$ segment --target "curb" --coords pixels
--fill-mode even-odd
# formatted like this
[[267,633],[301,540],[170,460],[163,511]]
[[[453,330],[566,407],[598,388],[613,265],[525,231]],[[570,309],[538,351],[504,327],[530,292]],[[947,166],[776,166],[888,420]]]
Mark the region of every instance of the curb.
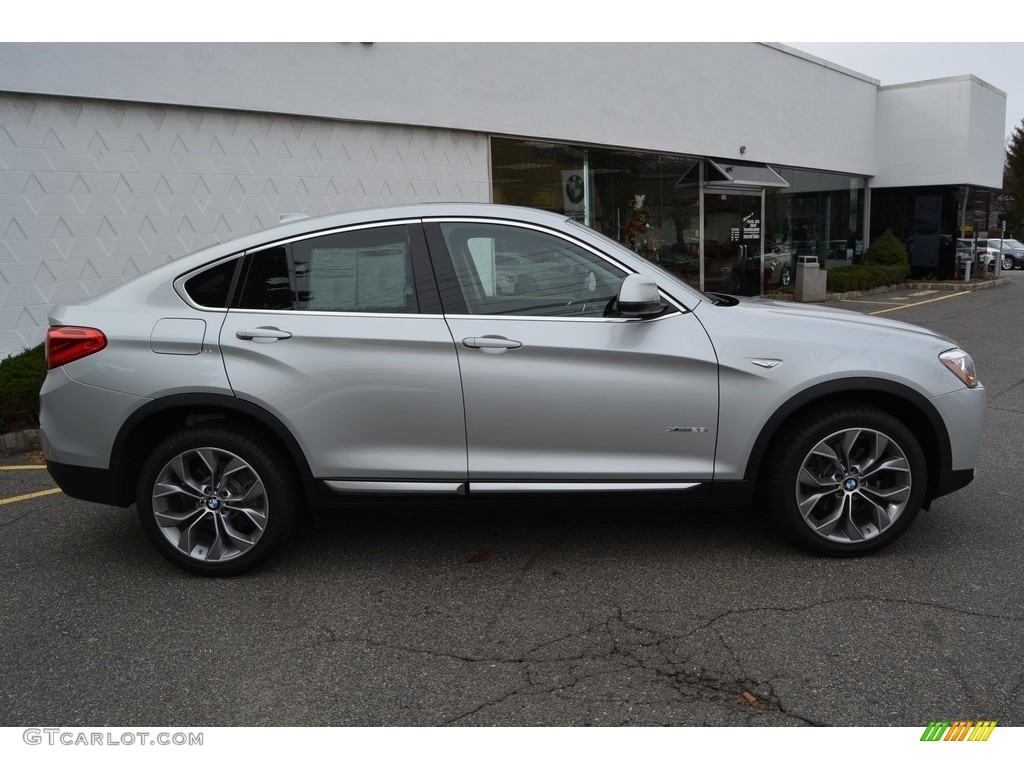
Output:
[[39,437],[37,429],[29,429],[16,432],[7,433],[0,436],[0,450],[8,453],[39,448]]
[[[939,282],[924,282],[910,281],[892,286],[884,286],[864,291],[853,291],[842,293],[827,293],[823,302],[803,302],[819,304],[893,292],[900,290],[943,290],[953,292],[971,291],[991,288],[1009,283],[1011,279],[1004,277],[1000,277],[982,281],[966,283],[953,281]],[[796,301],[792,294],[774,295],[766,294],[765,298],[784,301]]]
[[907,281],[897,286],[886,286],[865,291],[854,291],[843,293],[834,293],[826,295],[826,301],[838,301],[876,294],[892,292],[898,290],[944,290],[952,292],[960,292],[991,288],[996,286],[1003,285],[1010,282],[1009,278],[1001,277],[988,280],[967,283],[954,281],[940,282],[929,282]]

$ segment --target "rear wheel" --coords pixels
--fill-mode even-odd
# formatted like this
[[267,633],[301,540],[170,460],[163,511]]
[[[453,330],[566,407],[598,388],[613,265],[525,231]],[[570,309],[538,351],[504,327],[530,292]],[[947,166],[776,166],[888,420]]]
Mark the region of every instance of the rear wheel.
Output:
[[214,576],[239,574],[261,563],[287,536],[295,522],[298,496],[291,471],[282,456],[245,430],[226,426],[196,426],[173,435],[153,452],[141,471],[136,499],[140,521],[149,539],[166,558],[177,565],[198,574]]
[[766,468],[773,514],[780,526],[801,545],[815,552],[836,556],[855,556],[878,550],[904,534],[923,504],[927,482],[927,468],[919,442],[905,425],[889,413],[869,406],[850,406],[820,411],[789,427],[777,440],[778,469]]

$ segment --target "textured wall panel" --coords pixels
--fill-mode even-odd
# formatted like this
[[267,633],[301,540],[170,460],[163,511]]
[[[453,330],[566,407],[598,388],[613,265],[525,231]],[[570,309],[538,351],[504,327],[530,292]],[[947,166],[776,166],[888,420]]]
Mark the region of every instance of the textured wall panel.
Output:
[[310,118],[0,93],[0,333],[0,358],[42,341],[51,305],[75,301],[107,289],[157,265],[206,246],[278,223],[280,214],[297,212],[313,215],[383,205],[430,200],[489,201],[487,139],[479,134],[448,130],[354,123]]

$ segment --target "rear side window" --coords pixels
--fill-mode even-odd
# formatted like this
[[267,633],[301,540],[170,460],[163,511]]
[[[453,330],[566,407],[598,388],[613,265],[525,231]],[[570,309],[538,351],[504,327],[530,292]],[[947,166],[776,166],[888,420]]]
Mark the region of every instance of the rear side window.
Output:
[[393,226],[338,233],[296,242],[291,246],[296,290],[296,308],[302,310],[348,312],[411,313],[418,312],[413,273],[411,247],[406,226]]
[[270,248],[250,254],[237,306],[243,309],[378,313],[415,313],[419,311],[416,297],[409,232],[405,225],[396,225],[324,235]]
[[285,246],[277,246],[252,254],[244,281],[238,307],[246,309],[277,310],[291,310],[293,306],[288,254]]

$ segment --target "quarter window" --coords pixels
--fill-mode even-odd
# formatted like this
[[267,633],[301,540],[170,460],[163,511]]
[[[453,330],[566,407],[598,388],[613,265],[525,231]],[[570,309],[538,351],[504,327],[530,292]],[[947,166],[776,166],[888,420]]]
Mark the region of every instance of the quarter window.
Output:
[[214,308],[225,308],[229,305],[232,281],[238,264],[238,259],[234,258],[206,270],[188,279],[184,285],[184,290],[191,300],[200,306]]
[[568,241],[540,231],[505,225],[450,222],[442,224],[441,228],[468,311],[475,315],[516,315],[562,317],[606,317],[626,273],[598,256]]

